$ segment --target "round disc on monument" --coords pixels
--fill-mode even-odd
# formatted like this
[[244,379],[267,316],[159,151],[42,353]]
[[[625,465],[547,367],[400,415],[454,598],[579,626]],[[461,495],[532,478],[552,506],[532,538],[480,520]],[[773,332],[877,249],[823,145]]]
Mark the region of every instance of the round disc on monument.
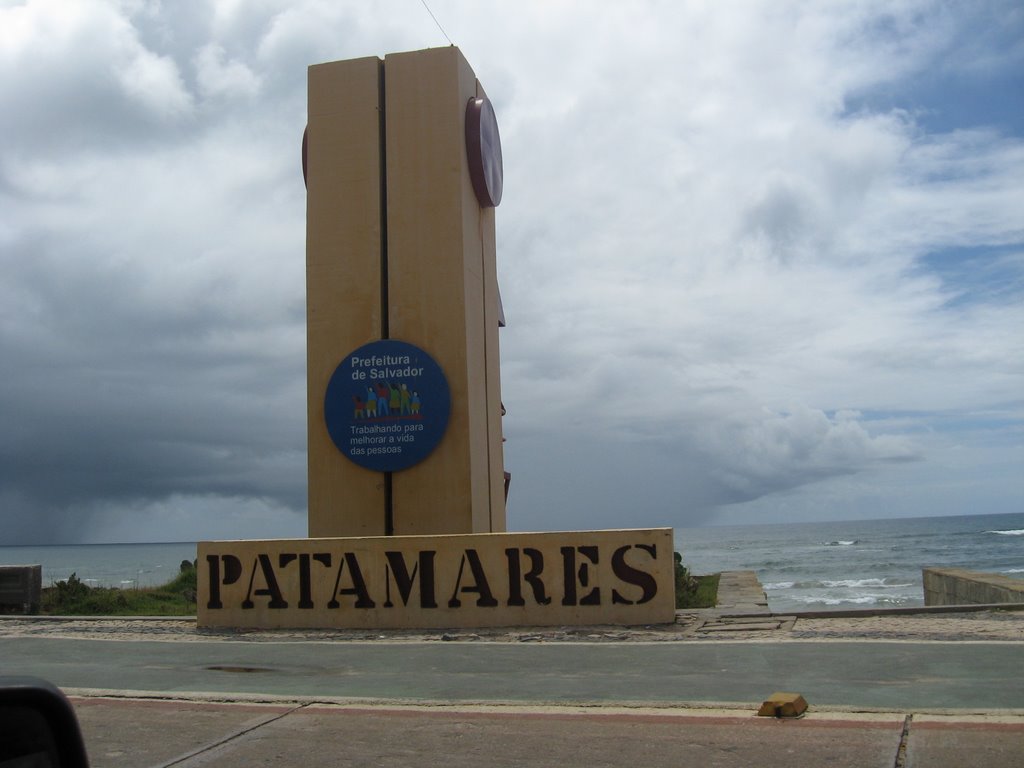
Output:
[[490,100],[486,98],[471,98],[466,106],[465,125],[467,156],[472,184],[479,203],[482,207],[496,207],[501,201],[503,186],[503,166],[501,146],[496,116]]
[[341,453],[358,465],[374,471],[393,472],[411,467],[426,458],[437,446],[446,431],[451,407],[449,386],[441,368],[429,354],[414,345],[396,340],[378,340],[362,346],[348,354],[336,368],[327,385],[324,402],[325,423],[330,437]]

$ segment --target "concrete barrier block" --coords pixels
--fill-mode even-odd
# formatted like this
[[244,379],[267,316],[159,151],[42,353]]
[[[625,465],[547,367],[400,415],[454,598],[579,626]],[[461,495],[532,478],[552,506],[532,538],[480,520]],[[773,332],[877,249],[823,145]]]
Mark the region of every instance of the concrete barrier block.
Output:
[[28,614],[33,614],[38,612],[41,600],[41,565],[6,565],[0,567],[0,611],[8,612],[12,609]]
[[925,606],[1013,603],[1024,603],[1024,580],[1010,577],[1000,574],[985,573],[953,568],[923,568],[922,573],[922,582]]
[[775,692],[766,700],[762,704],[758,712],[758,716],[782,718],[800,717],[807,709],[808,705],[803,696],[797,693],[783,692]]

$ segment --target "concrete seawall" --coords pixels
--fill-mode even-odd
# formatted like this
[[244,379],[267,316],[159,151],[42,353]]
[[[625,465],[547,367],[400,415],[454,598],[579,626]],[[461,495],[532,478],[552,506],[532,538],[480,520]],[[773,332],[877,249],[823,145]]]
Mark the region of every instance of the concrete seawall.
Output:
[[1024,603],[1024,579],[1018,579],[998,574],[985,573],[953,568],[923,568],[922,573],[925,606],[1013,603]]
[[720,613],[755,614],[761,613],[768,614],[769,610],[766,594],[755,571],[726,571],[721,573],[718,588],[716,608],[710,610]]

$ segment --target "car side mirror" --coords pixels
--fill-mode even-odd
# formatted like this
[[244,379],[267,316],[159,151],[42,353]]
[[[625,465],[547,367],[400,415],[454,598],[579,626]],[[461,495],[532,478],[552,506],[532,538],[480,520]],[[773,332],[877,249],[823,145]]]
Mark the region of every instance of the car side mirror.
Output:
[[71,704],[59,689],[51,683],[37,678],[0,676],[0,768],[88,768],[88,759],[78,722]]

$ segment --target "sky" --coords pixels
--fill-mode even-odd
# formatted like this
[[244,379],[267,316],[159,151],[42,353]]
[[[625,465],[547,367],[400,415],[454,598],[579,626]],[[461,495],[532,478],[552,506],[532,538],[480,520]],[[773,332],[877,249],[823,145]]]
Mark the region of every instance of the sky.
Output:
[[436,23],[420,0],[296,0],[0,2],[0,544],[157,541],[306,536],[304,191],[299,156],[310,64],[457,44],[495,104],[504,155],[504,195],[497,213],[499,277],[508,326],[500,331],[506,468],[513,473],[507,523],[517,531],[761,523],[1024,512],[1024,10],[1016,0],[954,2],[613,2],[428,0]]

